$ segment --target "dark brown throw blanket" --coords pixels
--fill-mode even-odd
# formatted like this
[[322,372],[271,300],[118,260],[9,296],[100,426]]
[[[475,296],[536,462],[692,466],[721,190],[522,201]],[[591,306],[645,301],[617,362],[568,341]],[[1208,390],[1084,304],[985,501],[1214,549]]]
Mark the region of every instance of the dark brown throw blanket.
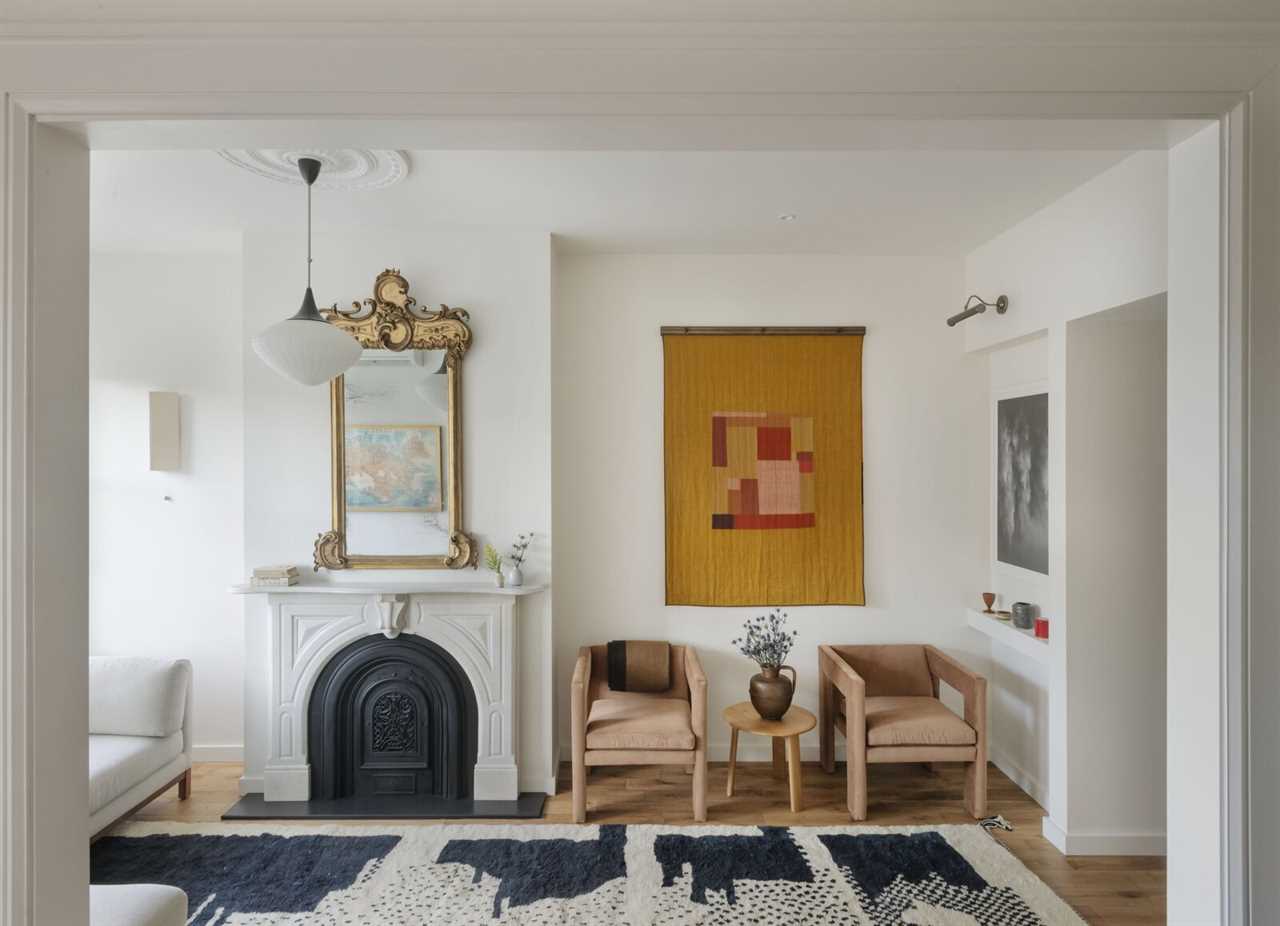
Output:
[[653,692],[667,691],[671,686],[670,671],[670,645],[662,641],[610,641],[607,646],[608,686],[614,691]]

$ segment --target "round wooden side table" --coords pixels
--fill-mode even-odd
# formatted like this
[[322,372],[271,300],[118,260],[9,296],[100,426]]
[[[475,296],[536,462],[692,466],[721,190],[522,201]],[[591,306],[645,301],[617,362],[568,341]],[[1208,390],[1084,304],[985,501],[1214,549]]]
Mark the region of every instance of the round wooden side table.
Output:
[[791,810],[794,814],[802,809],[802,777],[800,759],[799,736],[816,727],[816,718],[811,712],[793,705],[780,721],[763,720],[748,700],[731,705],[724,710],[723,716],[731,728],[731,737],[726,795],[732,798],[734,791],[737,746],[740,731],[772,737],[773,766],[775,774],[780,774],[783,768],[784,743],[789,781]]

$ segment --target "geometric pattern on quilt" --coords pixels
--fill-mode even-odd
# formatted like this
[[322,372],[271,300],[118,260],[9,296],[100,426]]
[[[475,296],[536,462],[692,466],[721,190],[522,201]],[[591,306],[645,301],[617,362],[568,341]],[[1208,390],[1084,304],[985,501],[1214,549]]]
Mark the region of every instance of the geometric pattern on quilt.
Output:
[[711,477],[713,481],[712,529],[720,530],[754,530],[812,528],[816,523],[813,418],[782,413],[748,412],[714,412],[711,419],[712,443]]

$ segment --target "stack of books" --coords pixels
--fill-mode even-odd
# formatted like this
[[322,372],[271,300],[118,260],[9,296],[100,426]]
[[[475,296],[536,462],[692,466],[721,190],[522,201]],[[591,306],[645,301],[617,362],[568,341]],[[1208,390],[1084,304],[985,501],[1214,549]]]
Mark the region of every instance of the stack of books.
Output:
[[299,572],[296,566],[289,565],[258,567],[254,569],[250,581],[250,585],[256,587],[282,587],[296,585],[299,581]]

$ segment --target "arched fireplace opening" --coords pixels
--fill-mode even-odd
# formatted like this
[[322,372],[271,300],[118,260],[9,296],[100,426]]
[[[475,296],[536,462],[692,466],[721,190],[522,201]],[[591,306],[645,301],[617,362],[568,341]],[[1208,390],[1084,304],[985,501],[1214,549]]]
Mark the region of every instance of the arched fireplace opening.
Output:
[[425,638],[406,634],[393,639],[373,635],[353,642],[334,655],[319,674],[308,704],[308,742],[312,800],[431,797],[454,799],[471,797],[477,749],[477,704],[469,680],[457,662],[445,650]]

